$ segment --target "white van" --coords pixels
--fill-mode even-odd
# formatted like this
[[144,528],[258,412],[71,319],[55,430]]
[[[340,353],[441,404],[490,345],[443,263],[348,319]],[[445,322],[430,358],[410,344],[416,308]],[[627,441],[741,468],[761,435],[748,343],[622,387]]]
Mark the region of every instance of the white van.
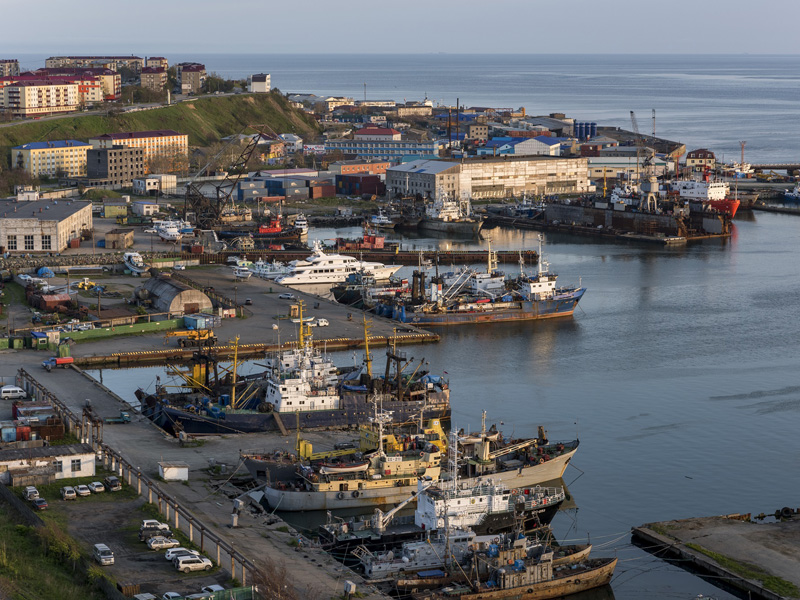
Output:
[[113,553],[107,545],[103,544],[95,544],[93,547],[93,556],[96,561],[101,565],[105,566],[114,564],[114,557]]
[[14,400],[19,399],[23,399],[27,398],[27,393],[23,389],[16,386],[11,385],[7,385],[0,388],[0,399],[10,399]]

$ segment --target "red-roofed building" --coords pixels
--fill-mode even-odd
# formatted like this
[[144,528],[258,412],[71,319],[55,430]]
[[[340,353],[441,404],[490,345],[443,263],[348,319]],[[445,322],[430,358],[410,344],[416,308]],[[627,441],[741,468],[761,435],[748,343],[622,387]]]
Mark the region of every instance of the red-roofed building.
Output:
[[699,149],[688,152],[686,159],[686,166],[694,170],[699,171],[707,169],[714,169],[716,164],[715,154],[707,149]]
[[18,117],[35,116],[75,111],[79,108],[79,85],[73,80],[53,80],[31,77],[26,78],[20,82],[19,77],[0,78],[0,109]]
[[162,91],[167,83],[168,78],[166,69],[163,67],[144,67],[140,75],[140,83],[141,87],[157,91]]
[[121,95],[121,76],[115,71],[111,69],[101,67],[91,68],[65,67],[55,67],[49,68],[44,68],[38,69],[32,73],[43,76],[84,76],[91,75],[98,78],[101,84],[103,97],[104,101],[113,101],[119,99]]
[[168,60],[164,57],[148,57],[146,60],[146,67],[160,67],[166,70],[169,68]]
[[188,165],[188,135],[171,130],[156,130],[150,131],[115,133],[106,134],[90,139],[89,143],[95,148],[111,148],[115,146],[124,146],[144,149],[145,174],[152,172],[173,172],[185,169]]
[[181,86],[181,93],[187,94],[200,92],[206,80],[206,70],[204,65],[197,63],[180,63],[176,66],[178,79]]
[[373,126],[369,126],[355,132],[354,139],[358,140],[375,141],[401,141],[401,133],[393,128],[385,128]]

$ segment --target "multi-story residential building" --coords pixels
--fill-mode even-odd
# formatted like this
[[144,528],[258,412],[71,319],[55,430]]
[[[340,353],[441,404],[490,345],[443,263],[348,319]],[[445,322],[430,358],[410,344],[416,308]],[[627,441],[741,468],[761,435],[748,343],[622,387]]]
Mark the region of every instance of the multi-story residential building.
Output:
[[271,74],[254,74],[248,77],[248,91],[252,93],[268,93],[271,89]]
[[440,143],[436,141],[423,141],[417,142],[405,140],[394,140],[386,141],[364,140],[339,139],[326,141],[324,145],[326,153],[340,151],[346,155],[353,155],[363,158],[368,158],[390,160],[412,156],[433,157],[438,156]]
[[13,147],[11,151],[11,163],[14,167],[23,169],[34,177],[44,176],[51,177],[63,176],[72,177],[86,176],[87,158],[87,151],[91,148],[90,144],[75,140],[62,140],[64,141],[35,142]]
[[168,77],[166,69],[162,67],[148,67],[143,68],[140,75],[140,83],[141,87],[157,91],[162,91],[167,83]]
[[85,184],[89,186],[118,188],[131,186],[134,179],[144,176],[144,150],[140,148],[130,147],[119,145],[115,145],[110,147],[89,149],[87,153],[87,180]]
[[0,59],[0,76],[12,76],[19,75],[20,73],[18,60],[14,59]]
[[445,191],[451,197],[461,197],[465,195],[476,199],[489,198],[504,198],[526,194],[571,193],[582,193],[590,190],[587,161],[583,158],[531,157],[520,157],[506,156],[498,159],[486,157],[459,162],[431,160],[418,160],[395,166],[386,171],[387,195],[420,195],[433,198],[441,191]]
[[24,117],[76,111],[79,107],[79,85],[73,82],[30,79],[25,81],[11,82],[3,86],[1,92],[0,108],[14,116]]
[[353,105],[354,103],[353,98],[343,97],[328,97],[321,100],[324,105],[324,109],[328,112],[330,112],[340,106]]
[[147,57],[146,60],[146,67],[154,67],[158,68],[158,67],[168,70],[169,66],[167,59],[164,57]]
[[145,174],[155,170],[162,172],[182,170],[188,162],[188,135],[171,130],[158,130],[154,131],[147,131],[105,134],[89,140],[94,148],[109,148],[118,145],[144,149]]
[[697,171],[702,171],[706,169],[714,169],[716,165],[716,161],[714,153],[706,149],[699,149],[688,152],[686,156],[686,166],[691,169]]
[[198,63],[179,63],[176,67],[178,80],[181,87],[181,93],[187,94],[200,92],[205,82],[207,76],[205,66]]
[[48,199],[22,203],[0,200],[0,246],[4,246],[8,252],[60,252],[67,248],[71,239],[79,238],[83,231],[92,229],[92,203],[72,200],[55,203]]
[[369,126],[358,130],[354,134],[354,139],[358,140],[375,141],[399,141],[402,137],[401,133],[397,130],[390,128],[385,128],[374,126]]
[[65,56],[51,57],[45,60],[45,68],[60,68],[64,67],[77,68],[108,68],[118,72],[121,68],[126,68],[138,74],[144,66],[144,58],[132,56]]
[[31,73],[26,73],[16,76],[0,77],[0,89],[5,88],[7,86],[20,83],[31,82],[35,84],[49,84],[53,85],[64,84],[77,84],[77,105],[75,109],[100,103],[103,101],[103,96],[101,83],[97,78],[90,74],[71,76],[43,76]]
[[466,139],[470,140],[487,141],[489,133],[487,124],[470,124],[466,126]]
[[98,79],[100,83],[102,91],[102,99],[106,101],[113,101],[118,99],[121,95],[121,76],[115,71],[105,68],[74,68],[64,67],[62,68],[42,68],[32,72],[33,75],[49,78],[49,77],[58,76],[86,78],[92,76]]

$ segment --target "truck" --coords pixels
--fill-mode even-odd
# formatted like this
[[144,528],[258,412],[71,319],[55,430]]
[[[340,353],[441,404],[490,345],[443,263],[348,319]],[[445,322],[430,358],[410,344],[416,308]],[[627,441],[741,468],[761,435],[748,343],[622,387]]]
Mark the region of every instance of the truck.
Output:
[[67,366],[74,363],[74,357],[51,357],[41,363],[43,368],[44,368],[49,372],[54,368],[58,367],[63,368],[67,368]]
[[165,343],[170,338],[178,338],[178,343],[180,347],[197,347],[214,346],[217,342],[217,338],[214,334],[214,331],[210,329],[202,329],[198,330],[183,330],[167,332],[165,335]]
[[109,424],[114,424],[118,423],[123,424],[132,422],[130,415],[127,411],[120,410],[120,413],[118,417],[109,417],[104,419],[104,423]]

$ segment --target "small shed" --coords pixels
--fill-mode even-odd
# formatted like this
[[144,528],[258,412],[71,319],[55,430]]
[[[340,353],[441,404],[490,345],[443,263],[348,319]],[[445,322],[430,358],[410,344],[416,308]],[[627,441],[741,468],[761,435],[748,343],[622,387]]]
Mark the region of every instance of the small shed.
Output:
[[32,345],[34,349],[47,349],[49,342],[47,334],[43,332],[35,331],[31,333],[32,341]]
[[134,243],[134,229],[130,228],[115,228],[105,234],[105,247],[111,249],[125,249],[133,247]]
[[169,276],[162,274],[157,277],[152,277],[136,290],[136,297],[145,300],[151,300],[154,308],[160,312],[191,314],[201,312],[211,312],[213,308],[212,302],[205,293],[173,280]]
[[43,311],[52,312],[57,310],[58,306],[69,306],[71,302],[71,298],[68,294],[65,293],[61,294],[46,294],[41,296],[41,301],[39,302],[39,306]]
[[179,461],[162,461],[158,463],[159,471],[159,476],[165,481],[188,481],[189,464]]

